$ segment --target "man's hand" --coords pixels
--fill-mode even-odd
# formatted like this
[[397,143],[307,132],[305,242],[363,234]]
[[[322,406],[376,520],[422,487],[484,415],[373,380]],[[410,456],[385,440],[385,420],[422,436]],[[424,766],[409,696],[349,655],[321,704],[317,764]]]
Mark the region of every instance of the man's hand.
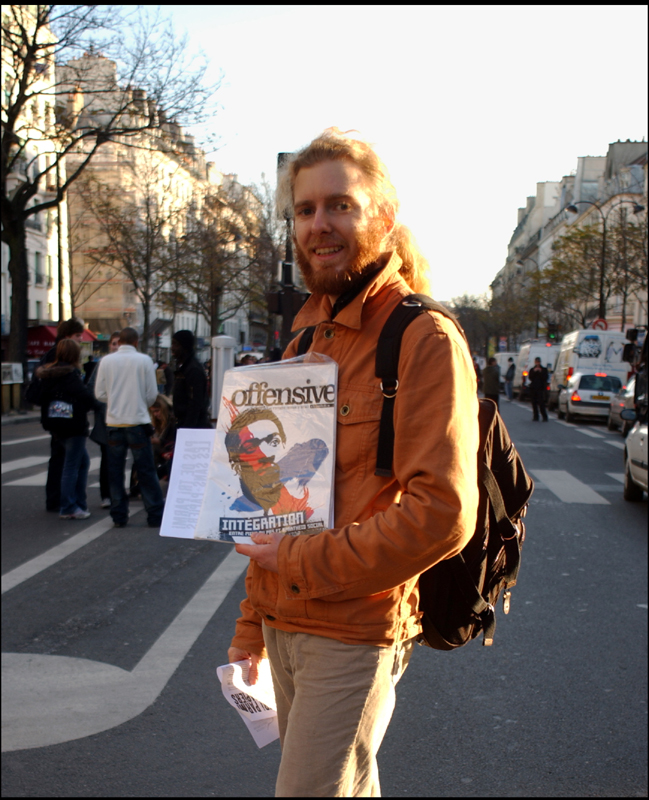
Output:
[[251,686],[256,684],[258,679],[258,665],[261,660],[261,656],[249,652],[236,647],[230,647],[228,650],[228,663],[234,663],[249,659],[251,662],[248,679]]
[[278,573],[278,548],[284,534],[276,532],[272,532],[267,534],[261,533],[252,533],[251,538],[256,545],[235,544],[236,551],[253,559],[263,568],[273,572]]

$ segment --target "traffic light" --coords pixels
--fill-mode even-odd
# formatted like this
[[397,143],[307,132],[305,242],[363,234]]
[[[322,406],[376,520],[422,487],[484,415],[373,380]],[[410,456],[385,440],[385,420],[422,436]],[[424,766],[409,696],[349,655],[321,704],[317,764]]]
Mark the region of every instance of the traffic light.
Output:
[[549,322],[547,325],[547,340],[552,343],[558,342],[559,327],[557,323]]

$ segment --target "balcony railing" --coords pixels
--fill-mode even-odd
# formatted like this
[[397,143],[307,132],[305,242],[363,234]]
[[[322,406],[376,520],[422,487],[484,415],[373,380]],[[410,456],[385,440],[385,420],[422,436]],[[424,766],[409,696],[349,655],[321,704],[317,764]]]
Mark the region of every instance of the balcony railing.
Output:
[[40,220],[36,219],[33,214],[25,219],[25,226],[38,231],[42,231],[42,225]]
[[43,273],[37,272],[35,274],[35,285],[39,286],[43,284],[44,280],[45,277]]

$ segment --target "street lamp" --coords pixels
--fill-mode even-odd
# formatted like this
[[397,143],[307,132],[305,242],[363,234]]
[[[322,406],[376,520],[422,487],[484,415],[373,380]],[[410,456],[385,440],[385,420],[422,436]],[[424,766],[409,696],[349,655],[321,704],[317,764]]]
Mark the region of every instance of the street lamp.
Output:
[[[534,259],[528,256],[524,260],[532,261],[536,267],[537,280],[536,303],[536,313],[535,336],[538,340],[539,330],[539,317],[540,313],[539,309],[540,305],[539,290],[539,276],[540,270],[538,262]],[[515,264],[523,269],[524,269],[525,265],[523,260],[519,259]]]
[[604,282],[606,263],[606,239],[607,229],[606,225],[608,216],[613,209],[623,204],[627,203],[633,205],[633,213],[637,214],[644,211],[644,206],[639,204],[635,201],[623,199],[611,206],[605,215],[599,204],[592,201],[578,201],[567,206],[565,210],[574,214],[578,214],[577,204],[587,204],[592,206],[597,209],[602,219],[603,226],[602,245],[600,264],[599,289],[599,301],[598,316],[601,320],[606,318],[606,302],[604,298]]

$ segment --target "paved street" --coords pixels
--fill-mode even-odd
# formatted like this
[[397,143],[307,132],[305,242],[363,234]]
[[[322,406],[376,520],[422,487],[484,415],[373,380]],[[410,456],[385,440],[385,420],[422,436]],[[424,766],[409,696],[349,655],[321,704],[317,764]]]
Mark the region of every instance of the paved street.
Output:
[[[3,795],[10,797],[192,797],[273,796],[279,743],[258,750],[238,717],[222,697],[214,668],[223,663],[243,590],[244,561],[229,546],[164,538],[148,527],[139,503],[132,504],[130,526],[113,530],[108,514],[99,508],[99,448],[90,441],[90,520],[64,521],[44,509],[44,487],[50,441],[37,422],[2,427],[3,691]],[[530,407],[502,401],[501,412],[537,486],[529,511],[521,572],[508,617],[499,612],[494,647],[484,649],[477,641],[453,654],[418,648],[398,689],[397,709],[380,754],[383,796],[497,797],[647,797],[647,501],[629,503],[622,500],[622,436],[597,423],[532,423]]]

